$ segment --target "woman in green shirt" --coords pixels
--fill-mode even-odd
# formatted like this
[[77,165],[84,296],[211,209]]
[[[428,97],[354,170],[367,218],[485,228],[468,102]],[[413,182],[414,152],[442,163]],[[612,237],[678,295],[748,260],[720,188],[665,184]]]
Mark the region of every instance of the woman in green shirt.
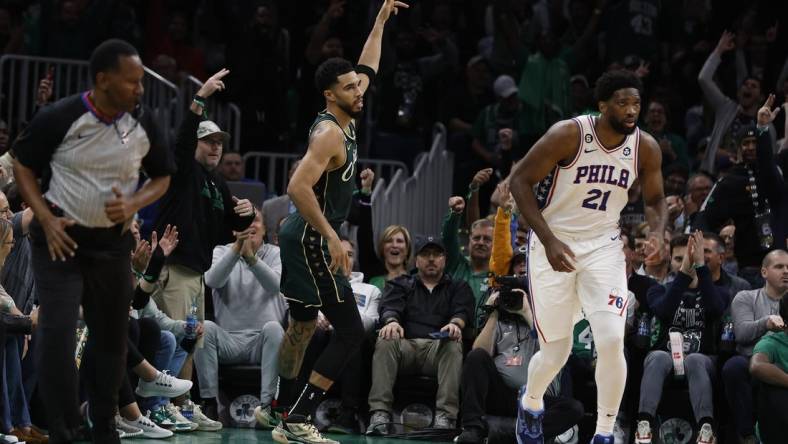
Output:
[[378,243],[380,274],[374,276],[369,279],[369,283],[377,287],[382,291],[387,281],[408,273],[407,267],[412,247],[411,237],[409,231],[404,226],[398,225],[390,225],[384,231]]

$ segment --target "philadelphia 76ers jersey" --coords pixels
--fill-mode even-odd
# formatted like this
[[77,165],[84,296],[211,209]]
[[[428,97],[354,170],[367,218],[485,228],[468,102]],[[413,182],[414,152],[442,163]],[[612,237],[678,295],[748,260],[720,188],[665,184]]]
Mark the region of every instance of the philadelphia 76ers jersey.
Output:
[[594,125],[596,118],[588,114],[572,119],[578,126],[580,134],[579,148],[574,159],[567,166],[557,165],[550,174],[537,185],[535,190],[538,203],[544,218],[552,231],[576,238],[591,238],[617,230],[621,211],[628,202],[628,190],[637,177],[640,130],[636,128],[634,132],[626,137],[620,145],[610,148],[604,147],[595,132]]

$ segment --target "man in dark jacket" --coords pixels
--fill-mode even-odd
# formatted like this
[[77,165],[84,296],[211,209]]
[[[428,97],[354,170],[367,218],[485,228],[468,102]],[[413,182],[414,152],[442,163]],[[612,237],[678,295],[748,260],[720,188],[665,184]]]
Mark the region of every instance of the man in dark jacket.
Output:
[[663,326],[658,347],[647,355],[641,384],[638,425],[635,439],[637,443],[651,443],[651,430],[662,393],[664,381],[673,370],[677,376],[686,374],[694,415],[699,428],[697,443],[710,444],[715,441],[713,418],[712,380],[716,372],[715,359],[719,321],[730,300],[727,287],[715,285],[704,259],[704,240],[701,232],[696,231],[693,235],[676,237],[671,243],[671,258],[675,261],[681,256],[681,266],[674,280],[668,284],[652,287],[648,293],[648,305]]
[[753,125],[743,127],[739,133],[739,161],[730,172],[716,183],[703,205],[699,214],[694,223],[693,228],[717,232],[732,219],[736,228],[735,233],[735,255],[739,265],[739,274],[755,288],[763,286],[763,279],[760,275],[760,265],[764,255],[772,248],[786,248],[785,216],[781,210],[781,203],[785,201],[785,185],[773,159],[772,145],[768,130],[769,121],[760,116],[764,110],[771,117],[769,101],[759,112],[758,129]]
[[[177,165],[177,173],[173,175],[170,187],[160,202],[159,211],[155,226],[157,232],[162,233],[167,225],[176,226],[179,232],[179,244],[169,258],[159,280],[160,288],[153,296],[158,306],[172,319],[183,320],[195,309],[198,320],[204,320],[204,288],[203,273],[210,268],[214,246],[231,242],[233,231],[244,231],[254,221],[255,209],[247,199],[239,200],[232,196],[225,181],[214,171],[221,157],[222,148],[230,136],[211,121],[203,120],[206,99],[215,92],[225,88],[222,78],[230,71],[222,70],[207,81],[195,96],[189,111],[184,116],[176,140],[175,156]],[[189,359],[180,374],[188,380],[191,376],[191,360]]]
[[[463,280],[456,280],[444,273],[446,262],[446,251],[439,237],[418,238],[415,246],[417,274],[402,276],[388,282],[379,308],[380,322],[384,325],[379,334],[372,365],[372,387],[369,394],[369,404],[372,415],[367,434],[386,434],[390,422],[393,399],[392,391],[398,373],[423,374],[437,376],[439,385],[436,402],[435,428],[453,428],[459,409],[459,389],[462,364],[462,330],[473,319],[474,299],[469,285]],[[433,338],[442,332],[443,338]]]

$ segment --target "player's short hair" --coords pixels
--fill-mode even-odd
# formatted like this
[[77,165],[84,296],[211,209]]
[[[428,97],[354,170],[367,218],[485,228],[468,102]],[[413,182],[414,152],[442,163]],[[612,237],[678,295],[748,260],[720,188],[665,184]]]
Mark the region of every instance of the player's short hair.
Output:
[[713,240],[716,244],[715,251],[719,254],[723,254],[726,248],[724,240],[716,233],[712,232],[703,232],[704,239],[709,239]]
[[120,57],[135,56],[140,55],[135,47],[123,40],[119,39],[110,39],[103,42],[95,48],[91,55],[89,62],[90,73],[94,82],[99,72],[114,71],[118,69]]
[[596,101],[607,101],[613,96],[616,91],[627,88],[634,88],[641,92],[643,88],[642,83],[636,75],[630,71],[626,70],[612,70],[604,73],[597,81],[595,87],[595,97]]
[[355,70],[354,66],[347,60],[339,57],[333,57],[335,58],[330,58],[318,66],[315,75],[315,85],[318,91],[321,92],[331,88],[337,81],[338,76],[351,72]]
[[670,242],[670,254],[672,258],[674,248],[679,247],[686,247],[690,236],[687,234],[682,234],[673,238]]

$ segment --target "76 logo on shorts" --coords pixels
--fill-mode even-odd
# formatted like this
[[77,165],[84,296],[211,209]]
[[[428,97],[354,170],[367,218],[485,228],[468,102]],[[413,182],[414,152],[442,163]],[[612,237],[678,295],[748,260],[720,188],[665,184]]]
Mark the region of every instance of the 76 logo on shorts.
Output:
[[614,304],[616,308],[621,309],[623,306],[623,297],[617,295],[611,294],[610,293],[609,298],[608,305],[613,306]]

